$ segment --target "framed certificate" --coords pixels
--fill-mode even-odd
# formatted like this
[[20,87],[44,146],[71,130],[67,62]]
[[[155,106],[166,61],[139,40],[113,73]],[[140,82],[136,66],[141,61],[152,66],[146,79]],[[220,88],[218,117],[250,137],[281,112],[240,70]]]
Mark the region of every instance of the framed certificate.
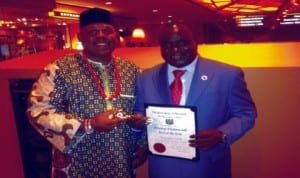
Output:
[[174,157],[188,159],[193,160],[197,158],[196,148],[189,146],[189,136],[196,133],[196,108],[194,107],[166,105],[146,104],[145,108],[146,112],[146,116],[148,117],[153,121],[147,127],[147,134],[149,151],[153,154],[157,155]]

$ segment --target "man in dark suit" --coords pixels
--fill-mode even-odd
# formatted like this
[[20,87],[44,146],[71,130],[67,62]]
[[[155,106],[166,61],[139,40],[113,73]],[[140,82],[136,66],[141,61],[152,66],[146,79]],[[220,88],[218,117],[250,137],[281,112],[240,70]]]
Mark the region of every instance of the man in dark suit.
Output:
[[[221,63],[201,57],[197,52],[197,43],[193,34],[189,28],[183,24],[165,24],[161,30],[159,36],[159,42],[161,50],[161,54],[165,62],[144,71],[141,78],[141,90],[144,96],[144,101],[139,101],[141,105],[149,103],[156,104],[162,104],[184,106],[192,106],[197,108],[196,128],[196,133],[187,138],[187,142],[191,147],[195,147],[200,159],[192,160],[169,157],[153,154],[149,155],[149,174],[151,178],[231,178],[231,162],[230,145],[239,139],[254,126],[257,115],[256,109],[246,85],[243,72],[240,68]],[[175,70],[181,70],[179,79],[181,84],[180,92],[177,96],[172,96],[170,87],[172,84],[176,74]]]

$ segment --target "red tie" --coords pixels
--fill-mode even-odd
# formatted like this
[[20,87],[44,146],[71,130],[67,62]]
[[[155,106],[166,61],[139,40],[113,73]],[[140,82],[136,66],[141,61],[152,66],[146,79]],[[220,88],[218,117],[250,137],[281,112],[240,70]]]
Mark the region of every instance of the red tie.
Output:
[[171,83],[170,88],[173,101],[174,104],[179,105],[181,98],[183,87],[181,80],[181,76],[187,71],[185,70],[175,70],[173,71],[174,77],[174,81]]

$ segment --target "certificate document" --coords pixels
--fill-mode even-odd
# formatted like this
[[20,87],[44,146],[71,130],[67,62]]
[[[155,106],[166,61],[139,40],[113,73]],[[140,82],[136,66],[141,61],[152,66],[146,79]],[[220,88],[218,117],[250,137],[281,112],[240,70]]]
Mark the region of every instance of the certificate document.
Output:
[[188,159],[196,159],[196,150],[194,147],[190,147],[188,142],[190,135],[195,134],[196,130],[196,109],[193,107],[177,106],[157,105],[147,104],[146,107],[146,116],[150,118],[152,121],[147,127],[148,142],[149,150],[152,154]]

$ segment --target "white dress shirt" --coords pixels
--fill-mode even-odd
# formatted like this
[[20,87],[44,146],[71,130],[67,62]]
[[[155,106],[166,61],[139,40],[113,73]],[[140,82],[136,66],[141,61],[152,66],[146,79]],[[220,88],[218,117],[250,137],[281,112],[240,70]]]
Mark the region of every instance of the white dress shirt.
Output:
[[176,70],[186,70],[186,71],[182,77],[181,76],[181,80],[183,85],[183,90],[180,102],[180,105],[185,105],[188,94],[188,90],[189,91],[192,79],[195,69],[198,57],[199,56],[197,56],[194,61],[190,64],[186,66],[181,68],[177,68],[173,66],[168,64],[168,79],[169,85],[173,82],[174,78],[173,71]]

